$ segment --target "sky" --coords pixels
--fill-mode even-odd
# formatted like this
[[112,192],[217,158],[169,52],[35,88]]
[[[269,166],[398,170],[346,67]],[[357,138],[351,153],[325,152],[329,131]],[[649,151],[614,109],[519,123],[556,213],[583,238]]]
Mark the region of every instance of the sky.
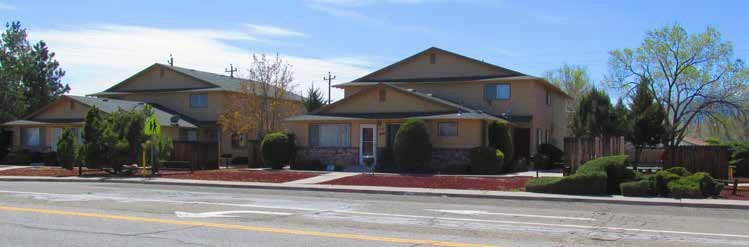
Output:
[[[736,59],[749,59],[749,33],[746,28],[749,1],[561,1],[419,0],[364,0],[182,1],[14,1],[0,0],[0,22],[20,21],[32,41],[45,40],[66,72],[63,81],[71,86],[71,94],[84,95],[101,91],[156,62],[165,63],[171,53],[177,66],[224,74],[230,64],[239,68],[239,75],[246,74],[253,54],[279,55],[294,67],[296,90],[300,92],[312,85],[325,89],[327,83],[323,79],[329,71],[337,77],[332,84],[345,83],[433,46],[448,50],[527,74],[539,76],[564,64],[579,65],[588,69],[594,82],[599,83],[608,72],[608,52],[615,49],[638,48],[647,31],[677,23],[684,25],[689,33],[703,32],[708,26],[718,28],[725,40],[733,42]],[[333,89],[333,100],[342,98],[343,90]]]

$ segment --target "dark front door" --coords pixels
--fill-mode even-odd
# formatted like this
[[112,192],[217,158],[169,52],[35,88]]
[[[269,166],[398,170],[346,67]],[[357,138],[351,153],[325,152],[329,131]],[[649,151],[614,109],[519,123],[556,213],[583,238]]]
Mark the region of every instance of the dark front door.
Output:
[[531,133],[529,128],[513,128],[513,137],[514,153],[515,151],[514,158],[515,160],[519,160],[523,158],[527,160],[530,156],[530,135]]

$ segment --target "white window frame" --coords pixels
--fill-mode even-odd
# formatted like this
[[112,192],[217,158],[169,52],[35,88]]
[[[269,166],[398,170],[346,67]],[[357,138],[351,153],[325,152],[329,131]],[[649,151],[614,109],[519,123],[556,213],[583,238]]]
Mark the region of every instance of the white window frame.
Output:
[[360,130],[359,137],[359,164],[364,165],[364,137],[364,129],[371,128],[373,132],[372,149],[373,147],[372,153],[374,160],[373,166],[377,164],[377,125],[375,124],[361,124],[359,128]]
[[[316,147],[351,147],[352,145],[351,140],[352,128],[351,124],[345,123],[322,123],[318,124],[312,124],[311,127],[313,126],[317,126],[317,135],[314,136],[310,133],[311,138],[317,138],[317,140],[310,140],[311,142],[310,141],[311,146]],[[326,126],[327,125],[339,125],[344,126],[342,125],[348,126],[348,132],[343,134],[345,134],[347,138],[340,139],[345,141],[346,142],[339,145],[321,145],[320,142],[322,135],[323,135],[320,127],[322,126]],[[312,131],[312,128],[310,128],[310,131]]]
[[[42,144],[42,138],[41,134],[42,134],[41,128],[37,127],[35,128],[31,127],[33,128],[22,128],[22,133],[23,137],[22,142],[23,140],[23,146],[32,147],[40,147]],[[32,130],[36,130],[36,139],[35,137],[36,142],[35,144],[31,144],[28,142],[32,139],[29,138],[29,131]]]

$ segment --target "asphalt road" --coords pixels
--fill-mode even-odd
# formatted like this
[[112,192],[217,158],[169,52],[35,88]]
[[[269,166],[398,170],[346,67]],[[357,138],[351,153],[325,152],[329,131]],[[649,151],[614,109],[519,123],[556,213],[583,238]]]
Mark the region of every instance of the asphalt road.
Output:
[[675,207],[620,205],[591,203],[555,202],[384,195],[298,191],[241,189],[129,184],[84,183],[0,182],[0,246],[342,246],[579,246],[749,246],[749,211],[730,209],[706,209]]

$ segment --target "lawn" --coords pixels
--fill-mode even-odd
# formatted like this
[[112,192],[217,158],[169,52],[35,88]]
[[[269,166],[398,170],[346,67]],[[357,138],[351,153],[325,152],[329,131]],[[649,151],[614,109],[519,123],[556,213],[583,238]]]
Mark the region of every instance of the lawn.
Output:
[[473,177],[447,176],[438,176],[400,175],[372,175],[362,174],[354,176],[342,178],[325,182],[321,184],[342,185],[378,186],[397,187],[405,187],[422,188],[445,189],[485,190],[506,191],[512,191],[523,190],[525,185],[530,179],[530,177],[485,178]]

